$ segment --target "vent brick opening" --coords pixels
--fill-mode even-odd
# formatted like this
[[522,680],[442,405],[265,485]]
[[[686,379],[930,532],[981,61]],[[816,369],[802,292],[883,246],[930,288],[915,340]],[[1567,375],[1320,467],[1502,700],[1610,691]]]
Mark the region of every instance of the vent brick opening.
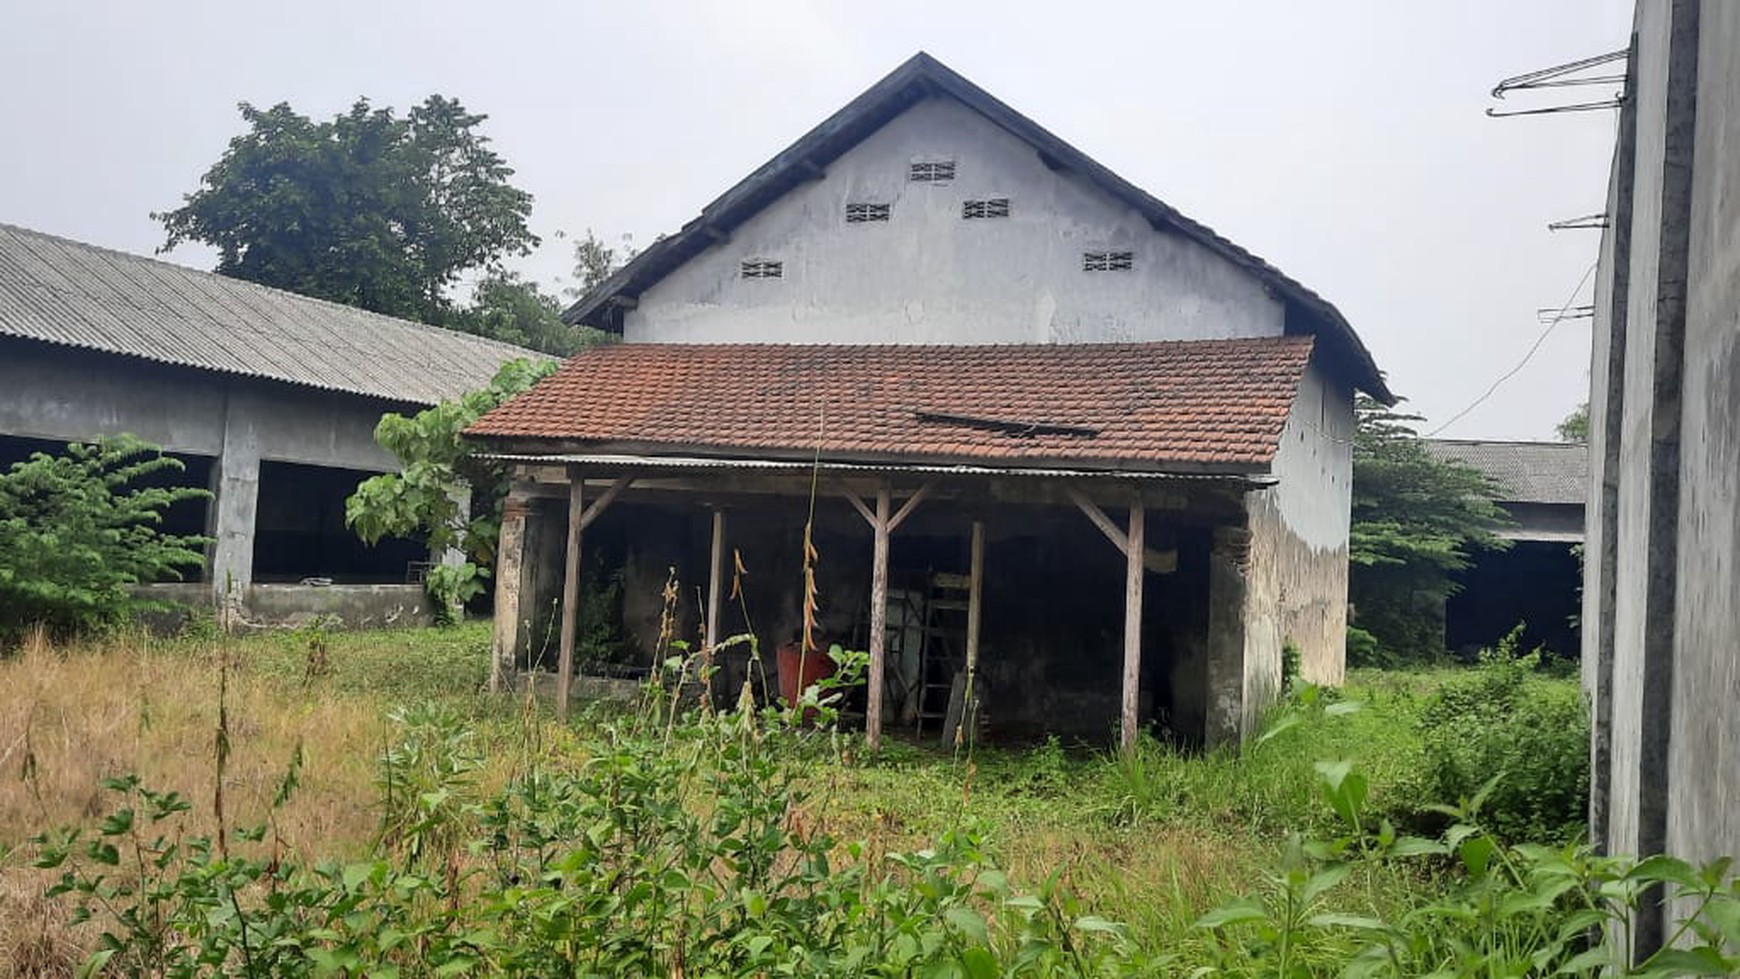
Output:
[[1090,251],[1083,253],[1083,271],[1095,272],[1129,271],[1133,269],[1133,251]]
[[845,219],[847,223],[886,222],[890,220],[891,210],[891,205],[887,203],[852,202],[846,205]]
[[1006,218],[1010,215],[1010,199],[1005,197],[963,201],[961,218],[970,220],[975,219]]
[[783,278],[783,262],[763,259],[752,259],[742,261],[740,267],[740,278],[747,279],[760,279]]
[[909,182],[937,183],[953,181],[956,174],[956,161],[950,160],[932,160],[911,162],[909,169]]

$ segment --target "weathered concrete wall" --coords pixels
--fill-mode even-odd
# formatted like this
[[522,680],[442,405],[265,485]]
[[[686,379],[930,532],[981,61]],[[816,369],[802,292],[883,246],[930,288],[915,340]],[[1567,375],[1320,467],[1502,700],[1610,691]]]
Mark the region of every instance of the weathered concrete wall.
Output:
[[218,599],[228,594],[233,605],[251,594],[261,461],[271,461],[379,472],[395,469],[397,462],[374,442],[373,431],[383,412],[413,408],[377,400],[164,365],[11,338],[0,338],[0,434],[67,441],[129,432],[173,452],[214,458],[207,534],[214,538],[207,585]]
[[[1589,522],[1592,554],[1585,571],[1585,682],[1594,709],[1592,825],[1613,852],[1644,854],[1665,851],[1700,861],[1739,851],[1740,729],[1733,707],[1740,694],[1740,519],[1740,136],[1740,8],[1720,0],[1639,0],[1636,16],[1631,120],[1623,119],[1611,190],[1615,227],[1604,244],[1596,326],[1592,499],[1599,512]],[[1647,955],[1664,937],[1664,921],[1659,915],[1643,914],[1632,937],[1637,955]]]
[[1207,678],[1209,715],[1206,721],[1210,744],[1235,740],[1257,734],[1265,710],[1279,698],[1283,681],[1283,653],[1289,642],[1299,650],[1301,677],[1313,683],[1338,684],[1344,681],[1349,528],[1352,480],[1353,393],[1313,364],[1307,371],[1285,425],[1273,469],[1277,485],[1245,494],[1245,524],[1218,530],[1211,564]]
[[1602,233],[1592,329],[1589,449],[1590,488],[1586,496],[1581,667],[1582,686],[1588,703],[1592,735],[1590,837],[1596,848],[1607,848],[1611,791],[1612,689],[1615,640],[1618,539],[1619,462],[1624,420],[1623,386],[1630,268],[1636,104],[1628,102],[1621,110],[1607,198],[1608,227]]
[[1338,685],[1344,680],[1348,581],[1348,547],[1352,492],[1353,394],[1351,388],[1333,381],[1315,362],[1307,371],[1285,427],[1272,473],[1280,480],[1274,488],[1252,495],[1251,524],[1254,535],[1269,539],[1264,547],[1264,560],[1272,563],[1276,583],[1277,621],[1281,643],[1292,642],[1301,651],[1301,677],[1313,683]]
[[[425,627],[433,623],[433,607],[421,585],[346,585],[314,586],[273,584],[252,586],[241,604],[243,612],[234,625],[243,629],[301,628],[319,622],[329,628],[356,629]],[[140,586],[139,593],[192,609],[211,608],[212,592],[201,583],[178,583]],[[170,615],[150,617],[151,624],[171,629],[179,625],[180,616]]]
[[1661,484],[1670,471],[1657,453],[1657,436],[1677,430],[1676,376],[1679,354],[1658,316],[1660,299],[1679,275],[1663,242],[1669,182],[1669,76],[1674,54],[1669,36],[1677,0],[1643,0],[1638,9],[1633,98],[1636,108],[1633,208],[1624,369],[1618,386],[1624,406],[1618,464],[1620,487],[1615,528],[1617,553],[1629,556],[1618,564],[1615,577],[1613,720],[1608,842],[1615,852],[1654,852],[1662,848],[1667,787],[1666,673],[1671,667],[1674,530],[1673,487]]
[[373,430],[383,412],[414,408],[335,392],[324,392],[64,348],[9,337],[0,339],[0,434],[67,441],[129,432],[177,453],[218,457],[224,449],[226,424],[246,428],[262,459],[374,471],[390,471],[396,462],[373,441]]
[[1668,851],[1699,861],[1740,853],[1740,649],[1740,6],[1725,0],[1705,0],[1698,25],[1697,112],[1690,215],[1680,449],[1677,576],[1669,765]]
[[[1032,148],[951,99],[930,99],[912,108],[830,165],[824,178],[796,189],[641,295],[625,321],[626,340],[646,342],[1003,343],[1134,341],[1280,335],[1284,309],[1252,276],[1191,241],[1154,230],[1146,220],[1073,175],[1048,169]],[[1135,268],[1129,272],[1084,272],[1084,250],[1132,251]],[[953,182],[909,182],[909,163],[952,158],[958,167]],[[962,219],[963,200],[1001,197],[1011,201],[1008,218]],[[891,204],[888,222],[845,223],[845,207],[853,201]],[[784,262],[782,279],[740,279],[739,263],[752,258]]]

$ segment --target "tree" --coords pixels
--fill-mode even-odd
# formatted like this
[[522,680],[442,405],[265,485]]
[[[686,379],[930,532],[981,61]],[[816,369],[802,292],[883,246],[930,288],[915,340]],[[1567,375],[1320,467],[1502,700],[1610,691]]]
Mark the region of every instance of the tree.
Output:
[[606,341],[606,334],[591,327],[564,323],[557,298],[542,291],[536,283],[523,280],[513,273],[497,272],[489,275],[475,286],[470,305],[455,316],[453,324],[456,329],[560,357],[567,357],[586,347]]
[[[481,594],[493,563],[508,475],[505,465],[478,457],[460,434],[483,414],[529,388],[556,368],[552,360],[517,360],[503,365],[488,387],[429,408],[409,418],[392,412],[381,419],[374,434],[378,443],[399,459],[402,471],[374,476],[362,482],[346,502],[346,523],[371,545],[385,537],[422,536],[433,550],[458,549],[467,560],[459,566],[433,569],[427,586],[446,617],[466,601]],[[467,515],[460,501],[470,499],[470,511]]]
[[564,289],[564,295],[570,299],[580,299],[639,254],[630,234],[622,234],[620,246],[608,246],[588,227],[584,237],[574,243],[574,285]]
[[433,95],[403,116],[361,100],[330,121],[316,122],[281,103],[263,111],[243,102],[239,109],[250,130],[235,138],[179,209],[154,215],[169,232],[164,250],[192,240],[219,250],[218,273],[409,319],[444,325],[452,312],[448,291],[465,271],[498,269],[504,256],[527,254],[539,241],[526,225],[533,197],[508,183],[513,171],[478,131],[486,116],[467,112],[458,101]]
[[1493,486],[1483,474],[1465,464],[1433,457],[1413,427],[1421,417],[1398,413],[1363,395],[1356,404],[1350,555],[1350,597],[1356,613],[1349,645],[1351,658],[1385,666],[1404,659],[1428,658],[1442,651],[1443,603],[1457,590],[1454,575],[1467,567],[1474,549],[1502,549],[1509,544],[1492,532],[1509,518],[1492,500]]
[[1589,432],[1589,403],[1586,401],[1573,411],[1556,426],[1556,432],[1560,441],[1576,443],[1587,443]]
[[0,647],[16,641],[26,630],[39,625],[60,636],[93,631],[123,623],[139,610],[163,607],[167,604],[135,596],[130,586],[180,576],[180,569],[203,566],[205,537],[166,535],[158,530],[164,511],[178,501],[210,497],[204,489],[138,484],[158,474],[183,471],[182,462],[129,435],[91,442],[70,444],[61,456],[38,453],[0,473]]

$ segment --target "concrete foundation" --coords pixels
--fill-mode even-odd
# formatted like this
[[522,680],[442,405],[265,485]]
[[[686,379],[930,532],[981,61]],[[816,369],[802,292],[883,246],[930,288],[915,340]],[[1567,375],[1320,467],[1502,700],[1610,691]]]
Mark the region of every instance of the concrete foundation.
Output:
[[[433,606],[421,585],[335,585],[327,586],[259,584],[251,586],[234,605],[239,615],[231,624],[239,630],[301,628],[316,624],[337,629],[413,628],[434,624]],[[202,583],[179,583],[141,586],[140,594],[191,610],[212,609],[214,599],[209,589]],[[185,621],[187,612],[172,612],[153,615],[148,620],[153,627],[174,630]]]

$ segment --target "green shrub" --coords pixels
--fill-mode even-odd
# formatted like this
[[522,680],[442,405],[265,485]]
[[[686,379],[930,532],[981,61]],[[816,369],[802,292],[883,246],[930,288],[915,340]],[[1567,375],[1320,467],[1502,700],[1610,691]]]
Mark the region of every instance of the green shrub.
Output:
[[37,453],[0,474],[0,648],[11,643],[29,629],[40,625],[56,636],[90,632],[124,622],[139,610],[164,607],[164,603],[134,596],[131,586],[180,576],[179,569],[201,567],[206,537],[165,535],[158,528],[165,510],[178,501],[210,497],[205,489],[136,485],[149,476],[183,470],[183,463],[128,435],[86,443],[71,443],[61,456]]
[[1349,667],[1389,667],[1397,665],[1391,657],[1386,657],[1381,648],[1377,637],[1370,632],[1356,626],[1349,625],[1347,629],[1346,646],[1346,662]]
[[1425,759],[1418,798],[1449,801],[1473,798],[1490,779],[1498,778],[1483,806],[1483,822],[1500,838],[1514,841],[1567,842],[1584,831],[1589,784],[1589,728],[1584,706],[1576,687],[1536,676],[1537,655],[1509,658],[1510,647],[1501,643],[1501,652],[1487,655],[1477,669],[1444,684],[1423,710],[1420,723]]

